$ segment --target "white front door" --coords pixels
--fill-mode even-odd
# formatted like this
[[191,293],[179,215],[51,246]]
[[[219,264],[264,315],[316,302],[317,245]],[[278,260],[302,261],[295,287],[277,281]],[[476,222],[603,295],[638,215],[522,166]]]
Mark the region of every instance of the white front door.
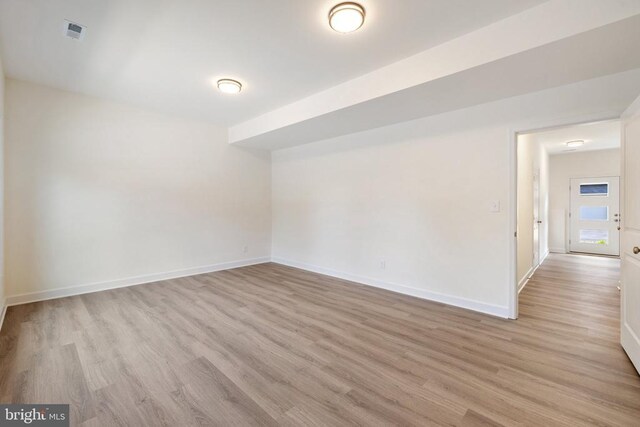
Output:
[[640,373],[640,99],[639,97],[623,116],[622,125],[622,167],[623,173],[622,248],[621,252],[622,264],[621,291],[621,343],[635,367]]
[[571,252],[575,252],[617,256],[620,252],[620,226],[619,177],[598,177],[596,178],[579,178],[571,179],[570,185],[571,199],[570,224],[570,236],[569,247]]

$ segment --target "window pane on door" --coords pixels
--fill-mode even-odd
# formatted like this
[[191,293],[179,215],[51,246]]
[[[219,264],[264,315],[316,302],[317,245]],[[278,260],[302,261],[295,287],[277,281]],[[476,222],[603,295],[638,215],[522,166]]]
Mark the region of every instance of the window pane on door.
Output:
[[580,220],[595,221],[609,221],[608,206],[580,206]]
[[593,184],[580,184],[580,195],[585,196],[608,196],[608,183],[595,183]]
[[608,245],[609,241],[609,235],[608,230],[586,229],[581,229],[579,234],[580,236],[580,243],[594,244],[603,245]]

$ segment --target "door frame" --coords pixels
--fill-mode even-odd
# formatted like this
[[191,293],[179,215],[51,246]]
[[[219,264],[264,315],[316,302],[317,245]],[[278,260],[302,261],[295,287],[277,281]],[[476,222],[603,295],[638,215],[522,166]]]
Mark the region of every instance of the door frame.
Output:
[[[528,133],[551,130],[563,127],[598,122],[621,120],[621,112],[607,110],[594,113],[587,113],[582,115],[521,123],[508,127],[508,152],[510,169],[509,178],[508,213],[509,219],[506,233],[509,243],[508,263],[509,267],[508,294],[508,319],[518,319],[518,285],[519,279],[517,275],[517,184],[517,151],[518,135],[522,133]],[[621,201],[623,196],[623,188],[621,185],[620,192]]]

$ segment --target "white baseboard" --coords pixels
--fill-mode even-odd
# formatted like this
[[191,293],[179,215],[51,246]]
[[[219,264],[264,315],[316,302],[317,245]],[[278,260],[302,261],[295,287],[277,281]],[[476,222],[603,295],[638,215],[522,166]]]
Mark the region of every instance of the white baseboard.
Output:
[[479,312],[503,318],[508,318],[508,307],[489,304],[469,299],[453,296],[386,282],[374,279],[333,270],[308,264],[277,258],[261,257],[181,270],[132,277],[121,279],[50,290],[33,292],[7,297],[2,313],[2,320],[6,311],[6,307],[23,304],[119,288],[189,276],[208,273],[264,263],[271,261],[277,263],[334,277],[423,299],[438,302]]
[[89,284],[80,285],[69,287],[28,293],[6,297],[6,306],[11,306],[65,297],[142,284],[219,271],[242,267],[269,262],[270,257],[260,257],[205,266],[159,273],[137,276],[126,278]]
[[518,283],[518,295],[522,291],[527,284],[529,280],[534,274],[537,269],[541,266],[548,256],[551,250],[547,250],[541,257],[538,265],[531,268]]
[[382,281],[377,279],[370,278],[337,271],[322,267],[276,257],[272,257],[271,261],[280,264],[313,272],[366,285],[391,291],[402,294],[471,310],[503,318],[509,318],[509,307],[489,304],[469,299],[424,290]]
[[530,278],[533,274],[535,270],[538,267],[531,267],[527,273],[522,277],[518,283],[518,294],[522,291],[528,282]]
[[540,259],[539,265],[543,265],[542,264],[546,259],[548,256],[550,252],[550,251],[548,248],[547,250],[542,256]]
[[549,252],[552,253],[560,253],[562,254],[567,253],[566,249],[564,248],[549,248]]

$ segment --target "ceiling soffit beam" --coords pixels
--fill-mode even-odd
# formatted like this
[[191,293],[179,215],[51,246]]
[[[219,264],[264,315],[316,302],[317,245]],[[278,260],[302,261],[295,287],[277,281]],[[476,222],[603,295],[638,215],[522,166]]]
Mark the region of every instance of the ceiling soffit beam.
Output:
[[261,135],[272,133],[280,129],[328,115],[333,116],[352,107],[380,98],[398,93],[452,76],[537,48],[635,16],[640,15],[640,2],[634,1],[603,2],[599,0],[553,0],[415,55],[267,113],[256,118],[229,127],[229,143],[259,140]]

